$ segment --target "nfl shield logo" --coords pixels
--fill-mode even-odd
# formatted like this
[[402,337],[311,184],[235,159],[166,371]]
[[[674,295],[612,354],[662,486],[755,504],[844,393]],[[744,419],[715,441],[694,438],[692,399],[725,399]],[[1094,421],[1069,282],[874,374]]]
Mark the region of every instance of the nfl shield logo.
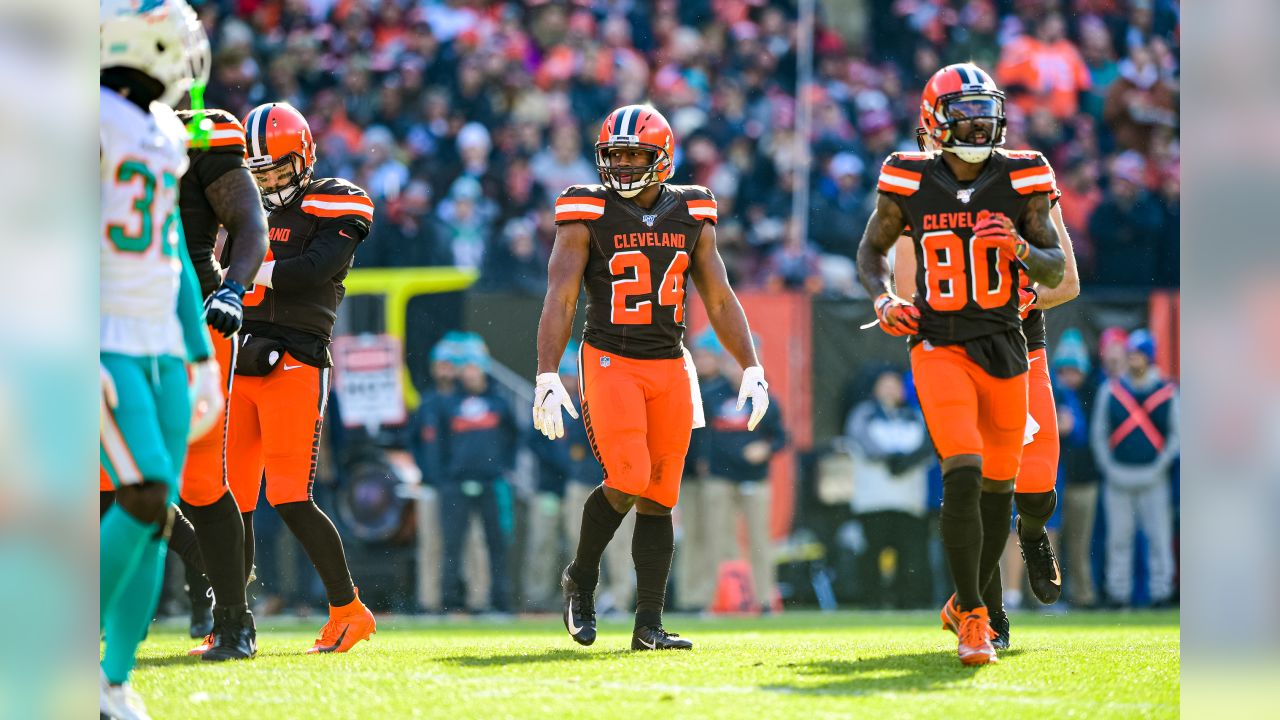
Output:
[[956,196],[958,200],[965,204],[969,204],[973,190],[972,188],[958,189]]
[[647,214],[642,216],[642,220],[648,227],[652,227],[656,219],[656,215],[652,214]]
[[610,366],[611,360],[609,356],[602,356],[600,359],[600,366],[606,368]]

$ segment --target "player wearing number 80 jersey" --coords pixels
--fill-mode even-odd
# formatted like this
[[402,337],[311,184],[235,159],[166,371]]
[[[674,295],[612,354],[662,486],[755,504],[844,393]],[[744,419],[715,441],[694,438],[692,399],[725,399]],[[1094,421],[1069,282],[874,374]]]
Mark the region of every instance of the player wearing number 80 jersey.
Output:
[[577,417],[556,371],[569,337],[580,286],[585,285],[588,297],[587,322],[579,359],[583,417],[589,442],[604,470],[603,484],[586,500],[576,557],[560,578],[565,593],[564,624],[575,641],[588,646],[596,639],[593,595],[598,579],[601,554],[632,506],[638,512],[632,546],[637,576],[637,610],[632,649],[688,649],[692,643],[664,631],[661,618],[673,550],[672,508],[676,504],[691,431],[701,407],[691,363],[683,347],[687,281],[692,276],[719,338],[746,370],[738,404],[752,398],[751,430],[768,407],[767,386],[757,360],[744,313],[728,283],[715,243],[716,203],[710,192],[703,187],[665,185],[671,174],[674,138],[667,120],[651,106],[631,105],[614,110],[603,123],[595,151],[602,185],[571,185],[556,201],[557,236],[549,267],[549,287],[538,331],[538,375],[533,412],[535,426],[551,438],[563,437],[562,406]]
[[[895,153],[885,161],[878,184],[879,198],[858,250],[858,268],[863,284],[874,297],[878,320],[890,334],[914,335],[911,356],[913,374],[925,418],[942,463],[944,491],[940,530],[957,592],[943,611],[944,624],[958,633],[958,658],[967,666],[995,661],[989,617],[979,591],[996,568],[1007,534],[1028,408],[1027,349],[1019,315],[1019,268],[1024,266],[1031,279],[1055,288],[1064,277],[1065,259],[1049,210],[1056,191],[1052,169],[1039,153],[1000,151],[1004,138],[1004,96],[987,73],[970,63],[942,67],[927,83],[922,98],[920,122],[935,152]],[[886,255],[904,232],[912,237],[917,269],[915,302],[893,295]]]

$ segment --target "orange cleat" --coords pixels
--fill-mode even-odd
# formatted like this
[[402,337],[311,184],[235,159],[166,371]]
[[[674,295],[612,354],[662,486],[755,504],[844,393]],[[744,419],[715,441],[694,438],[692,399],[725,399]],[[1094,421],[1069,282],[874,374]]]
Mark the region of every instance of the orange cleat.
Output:
[[998,662],[995,649],[990,641],[996,636],[990,625],[988,613],[986,607],[979,607],[965,612],[960,621],[958,636],[958,656],[963,665],[970,666],[982,665]]
[[203,638],[201,644],[186,652],[188,656],[200,656],[212,648],[215,642],[215,636],[212,632]]
[[942,629],[950,631],[954,634],[958,635],[961,621],[961,615],[957,606],[955,605],[956,595],[952,594],[944,605],[940,613],[942,624]]
[[367,638],[376,631],[376,622],[373,613],[360,601],[357,588],[355,600],[350,604],[340,607],[330,606],[330,619],[323,627],[320,635],[312,646],[305,653],[321,653],[346,652],[358,642]]

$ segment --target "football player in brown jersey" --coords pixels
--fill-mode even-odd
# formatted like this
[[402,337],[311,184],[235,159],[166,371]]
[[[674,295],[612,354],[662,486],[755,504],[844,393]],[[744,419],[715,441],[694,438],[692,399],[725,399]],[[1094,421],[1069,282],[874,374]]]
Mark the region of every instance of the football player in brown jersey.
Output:
[[[989,616],[979,590],[998,563],[1011,519],[1014,480],[1018,473],[1028,408],[1027,349],[1019,315],[1018,271],[1024,267],[1031,280],[1056,288],[1065,274],[1065,257],[1049,213],[1056,188],[1051,168],[1040,153],[998,151],[1004,140],[1004,95],[984,70],[965,62],[940,69],[927,83],[922,97],[921,124],[941,153],[895,153],[885,160],[878,184],[879,195],[857,253],[860,280],[873,297],[881,327],[893,335],[912,335],[911,363],[924,415],[942,463],[944,483],[941,532],[957,593],[943,613],[953,617],[958,631],[958,658],[968,666],[996,661]],[[916,252],[918,303],[894,295],[886,256],[908,226]],[[1000,542],[983,544],[984,535],[1000,537]]]
[[706,187],[667,185],[673,169],[674,136],[664,116],[648,105],[628,105],[613,111],[603,122],[596,147],[596,163],[602,185],[570,185],[555,202],[557,233],[548,269],[549,285],[538,329],[538,368],[533,413],[535,427],[552,439],[564,436],[562,409],[578,417],[556,370],[570,336],[580,288],[585,284],[588,299],[587,321],[579,356],[579,385],[588,440],[603,469],[603,482],[587,499],[575,558],[562,574],[565,627],[576,642],[589,646],[596,638],[594,600],[601,554],[632,507],[637,513],[631,548],[637,576],[637,608],[631,646],[634,650],[691,648],[692,643],[662,628],[662,611],[674,547],[671,511],[676,504],[691,431],[702,417],[692,363],[683,345],[687,280],[692,276],[717,336],[745,371],[738,399],[739,406],[752,402],[749,426],[753,431],[768,408],[767,384],[753,346],[746,317],[730,285],[715,242],[716,200]]
[[[1044,311],[1070,301],[1079,295],[1080,287],[1077,267],[1070,238],[1061,214],[1060,193],[1055,191],[1052,196],[1051,218],[1062,242],[1065,258],[1064,279],[1056,288],[1049,288],[1025,281],[1025,272],[1019,272],[1019,309],[1028,350],[1029,413],[1022,457],[1015,483],[1014,505],[1017,511],[1016,535],[1035,595],[1044,605],[1056,602],[1062,592],[1062,576],[1046,528],[1057,506],[1056,482],[1060,451],[1056,408],[1048,365],[1047,338]],[[996,567],[981,591],[995,635],[993,645],[997,651],[1009,648],[1010,622],[1003,605],[1003,589],[1000,572]],[[893,273],[896,294],[904,298],[915,298],[916,263],[912,237],[905,235],[895,244]],[[926,130],[919,128],[916,135],[922,152],[933,149]],[[952,616],[943,615],[947,630],[959,632]]]
[[266,498],[299,541],[323,581],[330,606],[329,620],[308,653],[345,652],[375,631],[375,618],[360,600],[349,571],[341,538],[333,524],[313,501],[312,489],[332,367],[329,348],[337,310],[345,292],[344,281],[358,245],[371,230],[374,206],[364,190],[340,178],[313,178],[316,148],[307,120],[288,103],[269,103],[253,109],[245,119],[248,162],[268,213],[270,248],[244,300],[245,315],[230,406],[227,460],[229,482],[249,528],[264,476]]
[[[180,181],[180,209],[186,242],[201,288],[215,353],[222,371],[222,389],[230,394],[234,339],[242,324],[245,287],[251,283],[267,251],[267,221],[255,182],[245,163],[245,130],[237,118],[222,109],[178,112],[193,132],[189,147],[190,168]],[[182,511],[192,524],[216,604],[212,627],[200,645],[188,653],[209,661],[252,658],[256,653],[256,632],[245,591],[245,528],[225,475],[226,415],[225,408],[213,430],[189,445],[181,489]],[[225,270],[213,255],[220,226],[229,234],[223,254],[229,259]]]

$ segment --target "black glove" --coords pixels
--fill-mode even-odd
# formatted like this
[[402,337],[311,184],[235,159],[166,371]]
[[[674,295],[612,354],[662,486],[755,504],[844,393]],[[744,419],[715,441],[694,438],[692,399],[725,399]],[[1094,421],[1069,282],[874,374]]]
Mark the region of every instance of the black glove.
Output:
[[205,306],[207,324],[223,336],[228,338],[240,330],[243,322],[243,296],[246,290],[240,283],[227,278],[218,289],[206,299]]

